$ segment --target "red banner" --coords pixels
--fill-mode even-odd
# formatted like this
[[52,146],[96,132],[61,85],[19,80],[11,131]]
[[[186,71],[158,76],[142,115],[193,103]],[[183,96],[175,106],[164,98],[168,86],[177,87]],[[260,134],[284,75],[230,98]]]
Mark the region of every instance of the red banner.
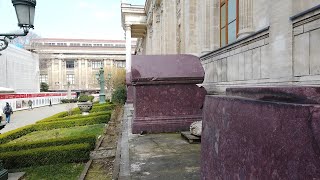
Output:
[[[0,94],[0,100],[3,99],[11,99],[28,98],[45,97],[62,96],[67,96],[67,93],[37,93],[33,94]],[[70,94],[73,96],[74,96],[77,94],[75,93]]]

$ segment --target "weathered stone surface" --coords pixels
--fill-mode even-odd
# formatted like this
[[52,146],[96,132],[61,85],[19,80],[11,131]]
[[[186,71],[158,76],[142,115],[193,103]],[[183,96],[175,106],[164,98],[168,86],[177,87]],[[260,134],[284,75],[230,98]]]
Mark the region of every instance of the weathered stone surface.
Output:
[[202,106],[206,93],[205,89],[197,86],[196,83],[202,83],[204,76],[204,71],[200,62],[199,58],[189,55],[168,55],[166,56],[133,56],[132,71],[133,96],[134,94],[133,102],[135,110],[134,115],[132,129],[133,133],[140,133],[141,131],[152,132],[171,132],[188,130],[192,122],[201,120],[202,116]]
[[195,121],[197,122],[193,122],[190,126],[190,133],[193,135],[197,136],[201,136],[202,128],[202,121]]
[[300,86],[290,86],[285,87],[260,87],[238,88],[231,88],[226,90],[226,94],[229,96],[239,96],[258,100],[275,101],[304,104],[320,104],[320,87]]
[[[319,161],[320,153],[320,107],[316,105],[281,102],[264,101],[233,96],[206,96],[204,108],[203,130],[201,140],[201,178],[204,179],[320,179],[320,165]],[[309,92],[306,87],[304,93]],[[310,92],[315,92],[313,88]]]
[[297,76],[305,75],[309,75],[310,62],[309,61],[309,33],[305,33],[294,37],[294,75]]

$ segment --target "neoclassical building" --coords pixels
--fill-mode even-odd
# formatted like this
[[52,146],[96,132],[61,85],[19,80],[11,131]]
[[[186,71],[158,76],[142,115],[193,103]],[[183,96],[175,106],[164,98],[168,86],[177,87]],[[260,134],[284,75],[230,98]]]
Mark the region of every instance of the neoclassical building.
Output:
[[125,68],[125,40],[102,40],[80,39],[47,39],[33,39],[30,46],[26,48],[29,50],[38,53],[40,58],[40,82],[48,83],[50,91],[63,91],[67,90],[68,81],[70,82],[72,91],[95,91],[99,90],[99,85],[95,75],[102,66],[105,70],[105,74],[106,78],[112,76],[111,70],[115,68]]
[[[122,24],[126,33],[127,47],[131,47],[131,38],[137,38],[136,54],[193,54],[199,56],[206,72],[204,85],[209,93],[223,93],[227,87],[238,86],[246,86],[320,85],[320,67],[318,42],[320,41],[320,0],[221,0],[174,0],[146,0],[145,6],[137,6],[122,2]],[[127,50],[127,60],[129,64],[131,55]]]

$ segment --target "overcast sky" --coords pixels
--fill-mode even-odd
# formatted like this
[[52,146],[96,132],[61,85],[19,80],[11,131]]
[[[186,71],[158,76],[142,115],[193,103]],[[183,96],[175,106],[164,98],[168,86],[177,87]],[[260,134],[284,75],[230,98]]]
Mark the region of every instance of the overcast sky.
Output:
[[[120,6],[121,0],[37,0],[35,20],[35,28],[34,32],[44,38],[72,38],[95,39],[124,39],[124,32],[121,26],[121,13]],[[16,16],[14,8],[10,0],[0,0],[0,14],[1,18],[0,33],[7,33],[18,29]],[[145,0],[128,0],[126,1],[132,4],[144,5]]]

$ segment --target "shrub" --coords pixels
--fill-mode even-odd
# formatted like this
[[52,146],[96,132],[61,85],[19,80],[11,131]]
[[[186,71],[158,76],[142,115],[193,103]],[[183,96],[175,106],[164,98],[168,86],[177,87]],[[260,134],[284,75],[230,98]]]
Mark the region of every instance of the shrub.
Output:
[[64,117],[62,118],[58,118],[46,119],[36,122],[36,124],[40,123],[53,122],[60,121],[73,120],[87,118],[94,117],[98,116],[103,115],[111,114],[110,110],[109,112],[100,112],[90,113],[90,114],[85,116],[80,114],[73,115]]
[[84,118],[77,120],[69,120],[54,122],[41,123],[30,125],[10,131],[6,133],[2,134],[0,134],[0,144],[3,144],[11,140],[17,139],[18,138],[35,131],[50,130],[52,129],[65,128],[77,126],[81,126],[106,123],[110,120],[110,113],[108,114],[94,117]]
[[117,87],[113,93],[112,96],[112,102],[116,103],[117,104],[124,104],[126,101],[126,97],[127,99],[126,95],[127,95],[126,91],[126,87],[124,85],[120,85],[122,86]]
[[50,164],[64,163],[77,162],[84,162],[89,160],[89,155],[91,147],[89,143],[83,143],[81,144],[75,144],[60,146],[52,146],[32,149],[19,151],[12,151],[8,152],[0,153],[0,159],[3,160],[4,167],[10,169],[14,168],[18,168],[32,166],[36,166]]
[[0,144],[2,144],[8,142],[8,141],[16,139],[21,137],[32,132],[36,131],[35,127],[33,125],[29,125],[27,126],[13,130],[3,134],[0,134]]
[[86,135],[88,136],[71,137],[65,138],[61,138],[45,140],[32,142],[24,142],[12,144],[6,144],[0,145],[0,152],[17,151],[25,150],[30,149],[43,147],[54,146],[58,146],[71,144],[82,143],[86,143],[90,144],[91,150],[93,150],[95,146],[96,138],[94,135]]
[[40,121],[46,121],[47,120],[60,118],[67,117],[68,116],[68,112],[66,110],[65,112],[61,112],[46,118],[45,118]]
[[[90,110],[90,113],[99,112],[112,110],[115,106],[116,105],[106,103],[104,104],[94,104],[92,108],[92,110]],[[80,114],[81,112],[79,108],[76,108],[72,110],[72,114]]]
[[63,99],[62,98],[61,103],[74,103],[78,102],[78,99],[74,98],[76,99]]
[[47,83],[43,82],[41,82],[40,87],[40,92],[48,92],[49,88],[49,85]]
[[91,95],[89,96],[88,97],[90,102],[93,102],[94,98],[95,97]]
[[90,96],[86,95],[83,94],[79,96],[79,100],[77,101],[81,102],[85,102],[89,101],[89,97]]
[[110,112],[109,114],[92,117],[79,119],[80,120],[67,120],[55,122],[51,122],[41,123],[35,124],[33,125],[36,131],[47,130],[62,128],[65,128],[77,126],[81,126],[106,123],[109,121],[111,114]]

